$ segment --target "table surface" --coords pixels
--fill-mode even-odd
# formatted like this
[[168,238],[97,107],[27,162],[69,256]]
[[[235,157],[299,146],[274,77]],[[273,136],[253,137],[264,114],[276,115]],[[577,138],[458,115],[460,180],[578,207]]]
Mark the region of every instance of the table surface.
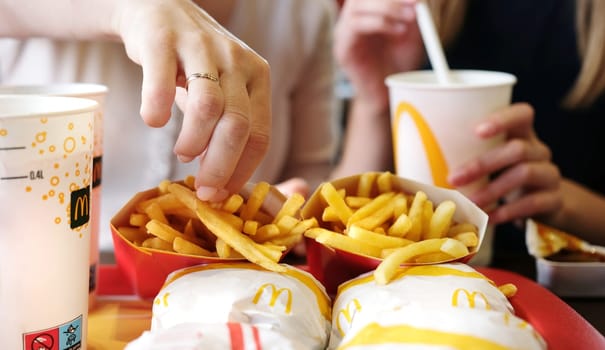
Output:
[[88,337],[87,344],[89,350],[111,350],[124,349],[127,343],[135,339],[150,327],[152,302],[140,300],[136,298],[130,298],[123,296],[101,296],[97,299],[96,306],[89,312],[88,325]]

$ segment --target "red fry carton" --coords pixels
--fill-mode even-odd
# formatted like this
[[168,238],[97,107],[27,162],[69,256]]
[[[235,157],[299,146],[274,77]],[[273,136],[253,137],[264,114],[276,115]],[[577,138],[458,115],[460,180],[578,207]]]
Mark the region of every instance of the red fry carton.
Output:
[[[361,274],[375,269],[380,263],[382,259],[332,248],[317,242],[313,239],[306,238],[305,242],[307,246],[307,259],[309,270],[319,281],[323,283],[329,293],[334,294],[341,283],[356,277]],[[488,222],[488,215],[458,191],[434,186],[399,177],[392,175],[392,191],[414,194],[418,191],[423,191],[427,196],[428,200],[432,201],[436,206],[443,201],[451,200],[457,205],[453,218],[453,222],[468,222],[474,224],[478,229],[479,242],[477,246],[471,250],[469,254],[454,261],[467,262],[477,253],[481,245]],[[322,213],[326,205],[320,193],[321,185],[311,196],[301,210],[301,215],[304,219],[315,217],[321,227],[329,228],[329,224],[322,221]],[[337,190],[345,189],[348,195],[357,193],[358,186],[361,174],[335,180],[330,182]],[[405,265],[415,265],[411,263]]]
[[[114,253],[118,267],[123,270],[130,282],[136,294],[143,299],[151,299],[155,297],[170,273],[176,270],[197,265],[242,261],[247,261],[243,258],[225,258],[190,255],[167,251],[143,248],[136,245],[123,236],[119,231],[118,227],[129,226],[129,217],[135,210],[137,204],[141,202],[158,196],[158,188],[136,193],[119,211],[112,219],[110,223],[114,247]],[[271,215],[275,215],[285,200],[285,196],[272,186],[261,208]],[[247,200],[254,185],[249,183],[240,193]]]

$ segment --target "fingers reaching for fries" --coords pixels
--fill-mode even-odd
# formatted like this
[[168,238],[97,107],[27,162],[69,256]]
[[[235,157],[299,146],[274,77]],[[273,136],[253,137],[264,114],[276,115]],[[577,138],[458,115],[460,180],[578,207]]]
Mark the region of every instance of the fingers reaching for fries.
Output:
[[162,181],[156,189],[157,195],[136,204],[129,218],[128,226],[116,227],[121,236],[142,249],[209,258],[226,259],[246,259],[273,271],[281,271],[285,268],[278,263],[285,252],[301,241],[304,231],[317,225],[317,220],[300,220],[299,211],[305,201],[301,195],[292,195],[288,199],[278,198],[280,205],[276,206],[276,199],[272,196],[271,187],[268,183],[262,182],[253,185],[245,197],[239,194],[232,195],[221,202],[213,203],[201,201],[195,195],[192,178],[187,178],[180,182]]

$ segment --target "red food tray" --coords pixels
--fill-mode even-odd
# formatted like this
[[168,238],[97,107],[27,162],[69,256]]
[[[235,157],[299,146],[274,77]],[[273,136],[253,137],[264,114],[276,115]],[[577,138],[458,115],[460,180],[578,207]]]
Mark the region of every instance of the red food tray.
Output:
[[[605,349],[605,337],[579,314],[557,296],[535,282],[514,272],[491,268],[477,268],[477,270],[485,275],[499,285],[507,283],[514,283],[518,288],[518,293],[509,300],[516,311],[517,315],[532,324],[535,328],[544,338],[548,344],[548,349],[553,350],[586,349]],[[101,265],[99,272],[99,283],[97,291],[99,296],[134,295],[135,291],[119,268],[114,265]],[[306,269],[306,265],[299,268]]]

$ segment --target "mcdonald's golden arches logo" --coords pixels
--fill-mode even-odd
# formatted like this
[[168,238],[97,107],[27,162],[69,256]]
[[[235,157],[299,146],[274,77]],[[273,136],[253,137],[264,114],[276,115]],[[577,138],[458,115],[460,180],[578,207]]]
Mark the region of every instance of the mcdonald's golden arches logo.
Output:
[[292,291],[288,288],[278,288],[272,283],[266,283],[260,286],[253,299],[253,304],[258,304],[263,294],[267,291],[270,293],[269,303],[267,304],[271,307],[274,307],[279,297],[284,292],[286,296],[285,310],[284,310],[286,314],[290,314],[292,305]]
[[95,188],[101,185],[102,179],[102,156],[98,156],[93,158],[93,162],[92,183],[92,187]]
[[341,336],[344,336],[345,333],[341,325],[341,315],[349,326],[352,322],[353,317],[356,313],[361,311],[362,307],[358,299],[354,298],[348,302],[346,306],[338,312],[335,323],[338,331]]
[[[392,129],[392,135],[394,142],[394,158],[397,163],[399,157],[397,156],[399,145],[398,131],[401,120],[404,114],[408,114],[411,118],[415,125],[425,150],[433,182],[436,186],[449,188],[453,187],[447,182],[448,166],[440,146],[430,127],[420,112],[412,105],[405,102],[400,102],[397,107],[394,115]],[[396,164],[397,168],[400,165]]]
[[164,293],[160,296],[159,294],[154,300],[154,304],[159,306],[162,305],[165,307],[167,307],[169,306],[168,299],[170,295],[169,291],[165,293]]
[[482,301],[481,303],[486,310],[490,310],[491,306],[488,301],[486,296],[483,293],[475,291],[471,292],[463,288],[459,288],[454,291],[452,298],[452,306],[456,307],[463,306],[460,302],[460,294],[462,293],[466,299],[468,307],[472,309],[476,308],[480,304],[476,302],[478,299]]
[[90,216],[90,185],[85,187],[71,192],[70,199],[70,227],[74,229],[88,223]]

